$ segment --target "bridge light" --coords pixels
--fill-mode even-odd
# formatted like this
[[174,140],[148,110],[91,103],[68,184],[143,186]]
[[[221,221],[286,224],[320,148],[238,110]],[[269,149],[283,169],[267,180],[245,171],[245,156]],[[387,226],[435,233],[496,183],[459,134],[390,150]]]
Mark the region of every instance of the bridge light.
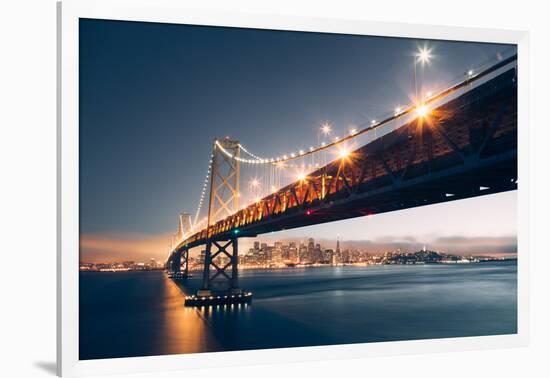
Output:
[[240,230],[238,228],[234,230],[233,233],[235,234],[239,234]]
[[307,177],[305,173],[301,172],[297,174],[297,180],[300,181],[305,181]]
[[417,106],[415,111],[418,117],[422,118],[430,114],[430,110],[426,105],[422,104],[418,106]]
[[256,187],[259,186],[259,181],[257,179],[253,179],[250,184],[252,187]]
[[343,148],[341,149],[340,149],[338,153],[340,158],[344,159],[348,157],[350,153],[347,149]]
[[470,77],[473,76],[474,72],[471,68],[470,70],[467,71],[467,75]]
[[401,107],[399,107],[399,106],[395,108],[394,111],[394,115],[396,116],[401,113],[402,110]]
[[350,130],[350,135],[353,135],[357,133],[357,129],[354,128]]
[[431,58],[432,58],[431,51],[431,50],[424,47],[425,48],[420,49],[416,55],[417,58],[419,62],[424,63],[428,63]]
[[331,128],[329,123],[324,123],[321,128],[322,134],[323,132],[326,136],[327,135],[331,132]]

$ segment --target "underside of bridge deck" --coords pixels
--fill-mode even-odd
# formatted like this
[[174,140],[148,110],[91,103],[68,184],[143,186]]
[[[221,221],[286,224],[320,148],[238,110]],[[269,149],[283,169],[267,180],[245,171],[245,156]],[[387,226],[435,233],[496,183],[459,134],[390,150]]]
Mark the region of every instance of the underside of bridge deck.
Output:
[[429,117],[416,119],[388,134],[350,153],[346,158],[337,160],[309,174],[305,179],[293,183],[224,219],[184,241],[180,246],[186,248],[203,244],[210,240],[227,240],[233,236],[248,237],[271,232],[439,203],[517,189],[517,90],[515,69],[510,69],[476,88],[432,111]]

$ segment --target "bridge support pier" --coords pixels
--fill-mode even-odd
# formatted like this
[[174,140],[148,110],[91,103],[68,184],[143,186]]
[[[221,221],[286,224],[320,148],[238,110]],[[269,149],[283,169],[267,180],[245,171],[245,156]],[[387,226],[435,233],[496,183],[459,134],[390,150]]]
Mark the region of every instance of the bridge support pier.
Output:
[[189,266],[188,268],[189,260],[189,249],[186,249],[182,250],[182,253],[180,261],[180,270],[183,274],[185,278],[189,278]]
[[188,262],[189,262],[189,249],[183,249],[175,252],[172,257],[170,264],[170,278],[175,279],[187,279],[189,276]]
[[206,245],[202,287],[195,296],[186,297],[185,306],[201,306],[218,305],[240,303],[249,303],[252,298],[251,293],[243,291],[239,286],[238,281],[238,238],[234,237],[227,240],[220,241],[216,240],[209,240]]
[[181,268],[180,264],[181,258],[181,251],[175,251],[171,259],[170,270],[172,274],[177,273],[179,273]]

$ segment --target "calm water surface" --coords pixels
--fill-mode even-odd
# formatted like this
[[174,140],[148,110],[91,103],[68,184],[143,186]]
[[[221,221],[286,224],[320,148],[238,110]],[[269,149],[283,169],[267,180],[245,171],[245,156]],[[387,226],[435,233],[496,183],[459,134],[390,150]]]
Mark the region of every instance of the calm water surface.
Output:
[[196,273],[186,287],[176,285],[161,272],[80,273],[80,359],[89,359],[303,346],[505,334],[517,333],[517,265],[514,261],[476,264],[301,268],[274,270],[244,270],[240,272],[241,287],[254,292],[253,304],[205,310],[183,307],[183,296],[196,290],[200,285],[200,273]]

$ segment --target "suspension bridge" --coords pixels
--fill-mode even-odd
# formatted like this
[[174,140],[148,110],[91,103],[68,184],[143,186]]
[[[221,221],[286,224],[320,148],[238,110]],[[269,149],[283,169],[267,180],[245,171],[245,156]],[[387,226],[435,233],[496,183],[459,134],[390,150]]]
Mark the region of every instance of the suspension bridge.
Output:
[[[165,266],[172,277],[184,279],[189,276],[189,249],[205,245],[202,287],[196,294],[186,297],[186,306],[248,302],[252,293],[241,290],[238,280],[238,240],[242,237],[254,237],[261,234],[456,200],[517,189],[517,56],[514,55],[478,72],[468,71],[463,79],[435,94],[424,94],[422,100],[406,108],[398,108],[386,118],[352,129],[344,136],[332,138],[308,149],[272,157],[258,156],[237,141],[226,138],[213,141],[211,158],[195,219],[188,212],[180,215],[178,232],[174,235]],[[203,210],[208,214],[199,218]],[[328,124],[323,131],[327,134]]]

